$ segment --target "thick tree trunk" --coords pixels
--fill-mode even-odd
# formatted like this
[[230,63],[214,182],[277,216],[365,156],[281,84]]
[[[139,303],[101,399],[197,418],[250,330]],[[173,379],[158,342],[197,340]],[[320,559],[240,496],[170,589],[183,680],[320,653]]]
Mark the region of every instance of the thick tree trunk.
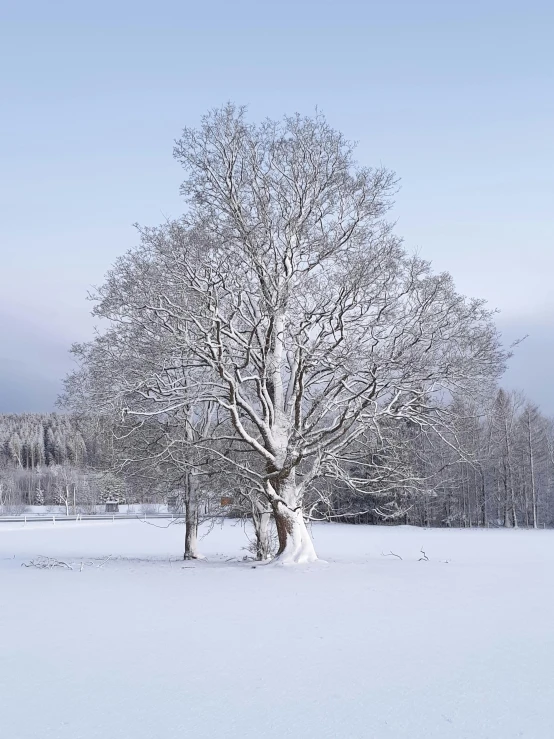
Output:
[[312,541],[304,520],[301,506],[295,510],[278,501],[273,508],[279,542],[279,548],[275,560],[283,564],[301,564],[316,561],[317,557]]
[[186,481],[185,506],[185,545],[184,560],[197,559],[204,559],[199,553],[197,549],[198,531],[198,501],[195,489],[195,483],[191,475],[189,474]]
[[[276,475],[267,482],[267,499],[271,506],[273,512],[279,543],[279,547],[274,562],[281,564],[298,564],[316,561],[317,556],[303,517],[302,506],[302,492],[296,484],[295,471],[294,466],[286,467],[289,428],[285,418],[281,424],[276,424],[273,430],[274,437],[280,450],[275,464],[268,465],[267,471],[271,475]],[[273,386],[274,397],[280,399],[278,406],[282,404],[282,390],[280,373],[275,371]]]
[[278,497],[274,498],[270,497],[279,543],[279,547],[274,562],[282,564],[301,564],[316,561],[317,557],[312,541],[304,520],[302,509],[300,492],[296,484],[294,470],[292,470],[289,475],[272,483],[272,487]]
[[279,548],[275,559],[283,564],[301,564],[316,561],[317,557],[311,538],[306,526],[301,509],[293,510],[279,502],[275,507],[274,513],[279,541]]

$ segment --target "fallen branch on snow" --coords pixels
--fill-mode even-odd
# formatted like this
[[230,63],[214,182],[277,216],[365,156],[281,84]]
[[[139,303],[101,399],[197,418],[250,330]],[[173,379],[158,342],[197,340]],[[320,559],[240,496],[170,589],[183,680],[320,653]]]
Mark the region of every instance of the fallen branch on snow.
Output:
[[385,553],[381,552],[382,556],[392,556],[396,557],[401,560],[403,559],[401,556],[391,551],[389,553]]
[[[27,563],[24,562],[20,565],[29,568],[33,567],[39,569],[53,569],[59,567],[66,569],[73,570],[73,566],[77,563],[70,563],[50,557],[41,555],[35,559],[31,560]],[[92,561],[86,561],[82,560],[79,564],[79,571],[82,572],[85,566],[91,567],[102,568],[111,559],[113,555],[110,555],[98,564]]]
[[58,567],[69,569],[73,569],[71,565],[64,561],[58,560],[54,558],[43,556],[42,555],[27,563],[21,563],[21,566],[30,567],[34,567],[40,569],[52,569]]
[[422,547],[420,550],[421,554],[423,554],[423,557],[419,558],[418,561],[429,561],[429,559],[426,554]]

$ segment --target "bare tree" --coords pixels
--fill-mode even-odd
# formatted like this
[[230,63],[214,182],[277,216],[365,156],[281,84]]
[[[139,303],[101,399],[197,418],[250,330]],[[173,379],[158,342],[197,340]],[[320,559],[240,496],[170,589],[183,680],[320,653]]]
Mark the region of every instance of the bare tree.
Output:
[[[530,489],[531,517],[533,528],[538,528],[538,489],[537,470],[538,462],[544,462],[546,455],[545,441],[546,435],[544,423],[537,407],[530,403],[526,403],[521,416],[521,423],[524,439],[524,454],[527,459],[528,480],[529,484],[525,489]],[[526,499],[526,514],[528,510],[528,503]],[[527,465],[522,465],[523,469]]]
[[[200,558],[197,547],[198,537],[200,489],[199,481],[212,473],[208,455],[197,444],[218,422],[215,404],[195,404],[190,379],[184,366],[173,356],[164,342],[157,340],[147,331],[140,335],[141,323],[115,323],[112,329],[88,344],[73,346],[73,353],[80,367],[66,379],[62,404],[82,413],[101,414],[110,421],[107,430],[111,437],[110,470],[133,480],[141,487],[145,484],[162,493],[165,498],[176,492],[184,507],[185,528],[184,559]],[[166,402],[166,387],[175,390],[170,407]],[[131,298],[127,293],[119,296],[119,300]],[[138,282],[133,288],[141,288]],[[148,390],[155,386],[156,392]]]
[[[77,348],[86,374],[71,385],[73,394],[85,393],[99,407],[109,407],[139,427],[154,417],[160,425],[180,413],[168,448],[192,470],[210,466],[237,476],[245,490],[253,490],[263,512],[273,512],[279,539],[278,561],[307,562],[317,558],[304,518],[323,496],[323,480],[339,480],[358,495],[397,497],[414,490],[419,475],[400,463],[406,442],[394,429],[409,424],[438,434],[450,448],[448,403],[455,397],[477,397],[492,385],[504,367],[505,356],[490,313],[481,302],[457,295],[449,274],[433,275],[427,262],[407,255],[385,218],[395,187],[395,176],[383,169],[359,168],[353,160],[353,147],[318,114],[312,118],[290,117],[257,125],[246,122],[245,111],[230,105],[207,114],[198,130],[186,129],[174,152],[188,174],[181,190],[189,203],[186,218],[152,229],[141,229],[141,245],[118,262],[97,294],[96,315],[110,321],[110,328],[89,347]],[[189,433],[210,408],[216,421],[200,433]]]
[[[162,270],[168,284],[179,284],[188,299],[175,301],[166,289],[151,297],[142,314],[154,332],[164,332],[194,357],[195,366],[211,370],[201,395],[204,402],[214,402],[229,415],[233,434],[212,436],[211,442],[243,443],[253,461],[237,463],[231,454],[219,453],[261,485],[275,518],[280,542],[278,557],[285,562],[311,561],[316,557],[303,517],[304,493],[318,476],[344,472],[343,455],[369,429],[378,437],[385,419],[409,419],[422,424],[436,423],[445,394],[477,392],[482,383],[498,376],[505,358],[489,313],[479,301],[467,300],[456,294],[449,275],[433,275],[424,260],[408,257],[384,219],[395,184],[393,175],[382,169],[357,169],[352,157],[353,147],[320,116],[304,119],[297,116],[255,125],[246,123],[244,111],[229,105],[206,116],[199,130],[185,129],[174,154],[188,172],[182,188],[190,207],[186,222],[143,231],[142,257]],[[98,306],[98,314],[113,319],[108,292]],[[126,261],[112,277],[119,281],[133,260]],[[166,396],[168,407],[175,401],[176,391]]]

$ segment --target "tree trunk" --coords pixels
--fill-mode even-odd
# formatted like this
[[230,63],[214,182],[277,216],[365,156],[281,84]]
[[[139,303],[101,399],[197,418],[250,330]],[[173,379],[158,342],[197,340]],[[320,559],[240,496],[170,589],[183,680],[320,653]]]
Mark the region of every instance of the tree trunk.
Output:
[[487,527],[488,523],[487,514],[487,504],[486,506],[487,498],[486,491],[485,478],[484,473],[481,467],[479,467],[479,471],[481,482],[480,488],[481,490],[481,501],[482,519],[482,523],[483,527]]
[[280,480],[276,488],[280,499],[271,501],[279,542],[279,547],[275,560],[283,564],[307,563],[317,560],[317,556],[303,517],[301,501],[293,472],[289,478]]
[[317,557],[312,541],[304,520],[301,507],[293,509],[278,501],[273,508],[279,542],[279,548],[275,560],[283,564],[301,564],[316,561]]
[[185,502],[185,543],[184,560],[204,558],[197,552],[198,526],[198,501],[196,493],[195,484],[192,475],[187,474],[186,479]]
[[[281,468],[281,476],[273,478],[267,482],[267,498],[272,508],[279,542],[279,547],[274,562],[282,564],[301,564],[316,561],[317,557],[312,541],[304,520],[302,508],[302,492],[296,484],[294,467],[286,471]],[[286,434],[282,433],[283,439],[282,449],[286,452]],[[273,473],[279,471],[269,467],[268,472]]]
[[532,422],[529,411],[527,416],[528,430],[529,456],[531,482],[532,504],[533,528],[537,529],[538,525],[537,510],[537,498],[536,489],[535,470],[534,447],[532,433]]
[[252,504],[252,515],[254,528],[256,539],[256,559],[260,561],[267,560],[271,558],[270,526],[271,512],[267,507],[255,500]]
[[317,557],[312,541],[304,520],[302,508],[301,494],[295,482],[294,469],[288,477],[277,480],[270,484],[271,491],[268,496],[273,511],[279,543],[279,547],[274,561],[283,564],[301,564],[316,561]]

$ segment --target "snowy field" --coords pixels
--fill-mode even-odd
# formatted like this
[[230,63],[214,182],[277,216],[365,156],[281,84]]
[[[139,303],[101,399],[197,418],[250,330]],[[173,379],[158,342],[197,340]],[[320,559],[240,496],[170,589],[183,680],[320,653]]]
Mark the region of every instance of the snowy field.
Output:
[[[207,562],[181,562],[183,526],[159,528],[137,521],[56,524],[0,524],[0,738],[11,739],[241,739],[294,737],[320,739],[512,739],[553,739],[554,727],[554,531],[423,530],[409,527],[315,526],[313,532],[318,554],[328,562],[297,568],[255,566],[240,561],[246,541],[240,526],[217,526],[201,543]],[[40,555],[56,557],[73,564],[74,569],[39,570],[20,566]],[[422,547],[430,561],[418,561]]]

